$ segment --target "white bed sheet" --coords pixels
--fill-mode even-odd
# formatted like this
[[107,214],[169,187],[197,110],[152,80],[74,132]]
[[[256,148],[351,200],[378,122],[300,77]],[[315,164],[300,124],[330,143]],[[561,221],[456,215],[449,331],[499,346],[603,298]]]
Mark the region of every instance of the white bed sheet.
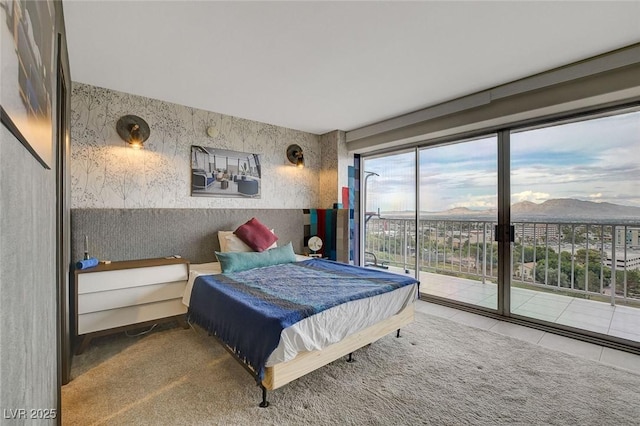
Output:
[[[398,313],[416,300],[418,288],[415,284],[400,288],[390,292],[363,299],[351,301],[334,307],[304,319],[283,330],[277,347],[267,360],[266,366],[272,366],[279,363],[288,361],[296,357],[298,353],[307,351],[320,350],[374,324]],[[204,264],[191,264],[189,277],[183,298],[183,303],[188,307],[194,280],[201,275],[209,275],[222,273],[218,261]],[[297,255],[297,261],[308,260],[308,257]]]

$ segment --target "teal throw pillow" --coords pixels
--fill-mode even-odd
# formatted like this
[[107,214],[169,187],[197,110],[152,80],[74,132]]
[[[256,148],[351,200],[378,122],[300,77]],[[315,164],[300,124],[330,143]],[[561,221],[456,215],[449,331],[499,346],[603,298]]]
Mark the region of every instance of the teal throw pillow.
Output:
[[274,248],[261,252],[215,252],[223,273],[239,272],[255,268],[270,266],[279,264],[295,262],[296,257],[290,242],[283,246]]

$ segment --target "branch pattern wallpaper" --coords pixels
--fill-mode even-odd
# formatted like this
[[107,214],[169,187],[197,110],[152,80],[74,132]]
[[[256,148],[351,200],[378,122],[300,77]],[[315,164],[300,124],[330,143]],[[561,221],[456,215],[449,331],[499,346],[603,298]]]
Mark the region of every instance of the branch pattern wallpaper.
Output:
[[[74,82],[71,97],[71,208],[306,208],[319,205],[321,192],[320,175],[322,149],[317,135],[134,95]],[[263,177],[261,184],[262,197],[258,199],[190,197],[191,173],[190,145],[200,145],[261,154]],[[138,115],[150,125],[151,134],[141,150],[132,149],[118,136],[115,125],[120,117],[129,114]],[[286,148],[293,143],[300,145],[304,151],[305,167],[301,170],[289,164],[285,156]],[[214,138],[207,135],[207,128],[215,126]]]
[[329,133],[319,136],[319,142],[321,146],[322,153],[320,173],[319,177],[321,186],[320,199],[320,208],[329,209],[333,208],[334,203],[341,203],[342,188],[348,186],[348,169],[353,163],[348,154],[346,144],[346,133],[343,131],[334,131]]

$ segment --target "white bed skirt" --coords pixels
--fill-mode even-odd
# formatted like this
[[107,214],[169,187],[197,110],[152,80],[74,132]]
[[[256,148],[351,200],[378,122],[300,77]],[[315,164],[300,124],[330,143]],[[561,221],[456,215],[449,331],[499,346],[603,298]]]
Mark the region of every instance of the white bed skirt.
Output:
[[[282,331],[279,344],[269,357],[266,363],[267,367],[293,359],[301,352],[320,350],[372,325],[397,314],[416,300],[418,290],[417,283],[382,294],[363,299],[351,301],[326,310],[298,322]],[[201,264],[191,264],[189,278],[182,301],[188,307],[194,282],[199,275],[221,274],[220,264],[216,262]],[[308,260],[308,257],[298,256],[298,260]]]

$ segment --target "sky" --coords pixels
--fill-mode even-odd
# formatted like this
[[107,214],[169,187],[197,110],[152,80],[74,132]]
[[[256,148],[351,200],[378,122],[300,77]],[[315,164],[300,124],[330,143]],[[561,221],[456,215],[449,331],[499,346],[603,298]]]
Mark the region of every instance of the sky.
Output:
[[[640,207],[640,111],[618,115],[511,133],[511,202],[530,201],[538,204],[550,199],[567,198]],[[491,136],[476,140],[420,150],[421,211],[442,211],[458,207],[464,207],[475,210],[497,209],[497,137]],[[415,164],[413,152],[364,159],[364,171],[379,173],[367,179],[367,211],[398,211],[415,210]]]

